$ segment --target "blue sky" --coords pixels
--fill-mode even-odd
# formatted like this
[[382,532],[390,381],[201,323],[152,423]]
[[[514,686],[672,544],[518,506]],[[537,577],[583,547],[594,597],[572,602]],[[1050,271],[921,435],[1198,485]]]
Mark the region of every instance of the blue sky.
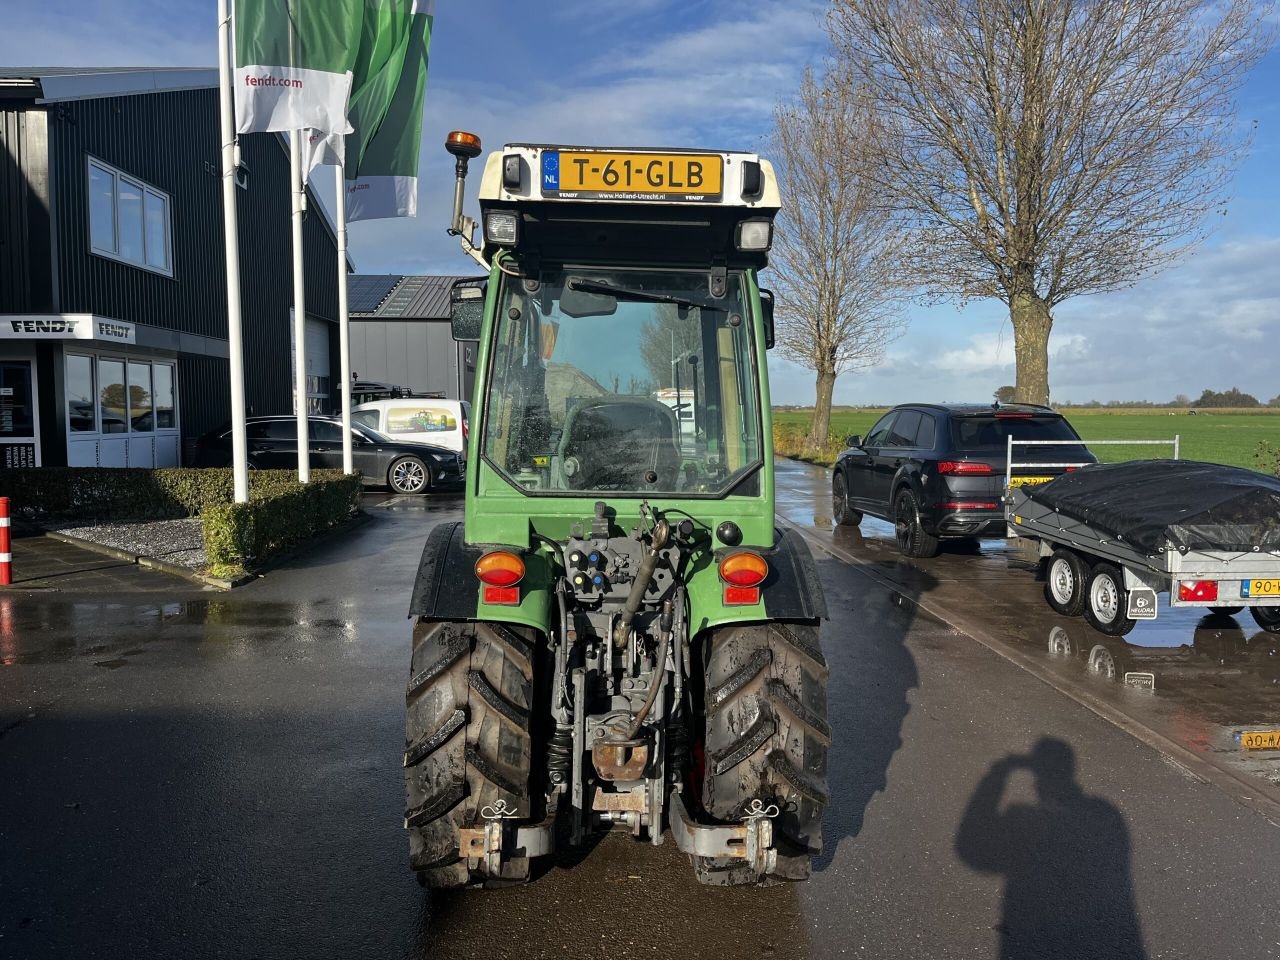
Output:
[[[450,129],[472,129],[490,149],[514,141],[760,149],[774,103],[795,89],[804,66],[824,57],[823,3],[812,0],[627,0],[556,0],[550,3],[438,0],[427,97],[418,219],[356,223],[351,228],[352,256],[360,272],[467,273],[471,265],[444,232],[451,195],[452,161],[439,146]],[[1119,399],[1169,400],[1176,394],[1237,386],[1266,400],[1280,393],[1280,108],[1280,55],[1273,53],[1253,74],[1241,97],[1240,121],[1257,124],[1252,151],[1239,172],[1225,216],[1215,217],[1213,237],[1188,259],[1124,292],[1075,299],[1058,308],[1051,345],[1051,388],[1055,402]],[[215,3],[186,0],[5,0],[6,29],[0,36],[2,65],[211,65],[214,61]],[[967,308],[908,306],[909,328],[878,368],[840,378],[835,401],[856,404],[927,400],[982,400],[1012,378],[1012,338],[1004,305],[991,300]],[[770,359],[775,403],[811,403],[813,374],[776,358]]]

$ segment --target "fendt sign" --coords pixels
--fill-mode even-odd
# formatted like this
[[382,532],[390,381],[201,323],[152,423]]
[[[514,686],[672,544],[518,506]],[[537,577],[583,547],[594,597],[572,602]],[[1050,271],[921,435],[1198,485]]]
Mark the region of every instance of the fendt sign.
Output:
[[59,339],[92,340],[128,344],[135,343],[136,330],[132,323],[90,314],[51,314],[47,315],[0,315],[0,339]]

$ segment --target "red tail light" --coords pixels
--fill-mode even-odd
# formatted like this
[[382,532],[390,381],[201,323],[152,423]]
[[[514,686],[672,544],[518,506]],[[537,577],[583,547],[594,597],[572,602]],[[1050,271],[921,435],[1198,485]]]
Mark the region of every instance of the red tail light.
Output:
[[963,502],[944,502],[939,504],[940,508],[944,509],[967,510],[979,510],[983,509],[992,510],[997,509],[998,504],[994,502],[961,501]]
[[465,420],[462,423],[462,436],[464,443],[469,437],[469,421]]
[[938,474],[943,475],[993,475],[994,471],[991,465],[983,462],[971,461],[941,461],[938,465]]
[[1218,581],[1184,581],[1179,583],[1179,600],[1184,601],[1199,601],[1206,602],[1218,600]]
[[1002,411],[995,414],[996,418],[1003,419],[1028,419],[1036,415],[1029,412],[1004,412]]

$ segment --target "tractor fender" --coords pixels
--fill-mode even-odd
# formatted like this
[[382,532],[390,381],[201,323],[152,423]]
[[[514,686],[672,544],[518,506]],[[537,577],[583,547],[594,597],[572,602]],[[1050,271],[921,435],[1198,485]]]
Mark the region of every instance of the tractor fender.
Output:
[[[438,621],[497,621],[529,626],[544,632],[548,629],[553,573],[545,556],[520,546],[500,545],[474,545],[464,542],[464,522],[440,523],[430,533],[423,550],[411,597],[409,616]],[[526,574],[520,586],[520,603],[510,605],[484,604],[475,570],[476,563],[482,555],[492,549],[504,549],[519,553],[526,563]]]
[[467,545],[463,539],[463,522],[440,523],[429,533],[420,561],[411,598],[409,615],[434,620],[473,620],[477,618],[477,596],[475,566],[483,552],[478,548]]
[[773,550],[762,553],[771,570],[762,587],[762,598],[768,619],[797,620],[817,620],[829,618],[825,596],[809,546],[797,533],[789,529],[775,530],[776,540]]

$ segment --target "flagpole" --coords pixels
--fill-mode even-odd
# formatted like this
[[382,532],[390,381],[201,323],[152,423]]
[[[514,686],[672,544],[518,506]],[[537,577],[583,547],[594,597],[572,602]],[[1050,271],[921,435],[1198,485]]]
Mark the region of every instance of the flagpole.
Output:
[[231,50],[231,30],[229,0],[218,0],[218,48],[222,185],[227,301],[233,483],[233,502],[242,503],[248,502],[248,479],[243,360],[242,312],[240,284],[235,172],[235,124],[230,62]]
[[339,164],[334,166],[336,190],[337,248],[338,276],[338,303],[341,381],[341,404],[343,431],[343,472],[349,476],[354,473],[351,425],[351,376],[349,322],[347,254],[347,227],[344,166]]
[[310,478],[309,459],[308,401],[306,388],[307,372],[305,343],[306,323],[303,251],[303,215],[305,208],[305,187],[302,171],[301,143],[302,131],[295,129],[290,131],[290,154],[292,209],[292,236],[294,307],[293,312],[295,355],[295,396],[297,435],[298,481],[307,484]]

